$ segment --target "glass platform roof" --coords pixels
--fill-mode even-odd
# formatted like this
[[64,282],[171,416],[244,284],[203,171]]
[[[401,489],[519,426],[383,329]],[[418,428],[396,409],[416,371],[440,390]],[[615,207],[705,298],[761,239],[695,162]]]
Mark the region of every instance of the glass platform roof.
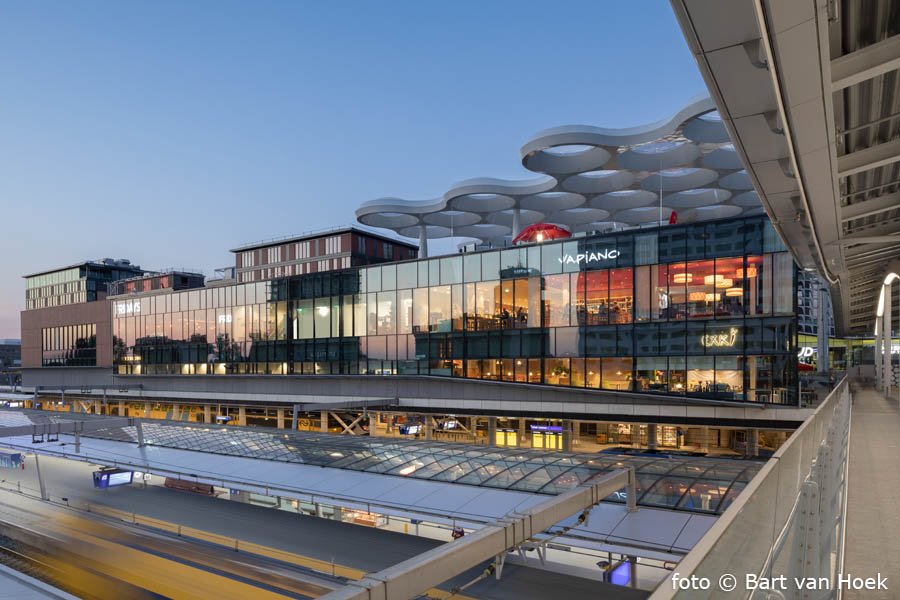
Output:
[[[722,458],[553,452],[390,438],[344,436],[304,432],[265,432],[252,429],[143,422],[145,444],[175,449],[309,465],[541,494],[559,494],[601,475],[622,467],[635,467],[639,505],[720,515],[762,466],[761,462]],[[83,436],[134,443],[138,440],[134,425],[93,431]],[[614,502],[625,502],[621,492],[605,499]]]

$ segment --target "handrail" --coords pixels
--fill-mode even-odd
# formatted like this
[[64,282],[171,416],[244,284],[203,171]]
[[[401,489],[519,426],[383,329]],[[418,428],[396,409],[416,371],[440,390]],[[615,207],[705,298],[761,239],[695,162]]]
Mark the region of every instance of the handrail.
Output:
[[[850,404],[848,380],[845,376],[816,410],[777,451],[668,577],[663,580],[651,596],[651,600],[658,600],[730,597],[743,592],[746,574],[773,576],[773,565],[786,546],[789,535],[800,520],[800,512],[818,519],[819,507],[838,498],[842,506],[846,501],[844,469],[847,458]],[[678,583],[693,576],[710,578],[711,586],[706,590]],[[728,575],[737,576],[736,587],[725,591],[716,579]],[[842,557],[838,556],[833,562],[840,568]],[[765,550],[753,556],[753,550],[760,550],[765,542]],[[826,541],[835,541],[825,529]],[[832,552],[831,547],[822,547],[822,553]],[[803,504],[813,510],[797,510]],[[843,519],[837,519],[840,525],[843,536]],[[843,512],[840,505],[835,512]],[[770,531],[771,537],[763,540]],[[839,546],[834,549],[840,554]]]

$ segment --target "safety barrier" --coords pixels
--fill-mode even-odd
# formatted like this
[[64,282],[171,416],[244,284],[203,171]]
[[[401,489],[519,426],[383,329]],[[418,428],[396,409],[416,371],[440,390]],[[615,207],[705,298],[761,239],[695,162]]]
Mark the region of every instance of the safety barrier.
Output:
[[[707,533],[651,595],[651,600],[725,598],[748,598],[754,600],[779,600],[839,598],[836,581],[842,562],[851,407],[849,384],[845,376],[818,408],[772,457]],[[806,578],[817,578],[810,591],[797,583],[812,581]]]

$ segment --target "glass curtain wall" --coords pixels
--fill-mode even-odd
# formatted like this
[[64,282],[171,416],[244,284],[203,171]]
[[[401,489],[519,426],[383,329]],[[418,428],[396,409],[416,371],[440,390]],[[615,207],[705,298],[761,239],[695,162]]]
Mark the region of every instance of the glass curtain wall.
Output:
[[312,374],[429,375],[646,393],[680,394],[727,400],[775,403],[796,403],[794,264],[765,219],[756,218],[662,228],[656,232],[575,239],[538,245],[317,274],[273,281],[114,300],[115,362],[121,374]]

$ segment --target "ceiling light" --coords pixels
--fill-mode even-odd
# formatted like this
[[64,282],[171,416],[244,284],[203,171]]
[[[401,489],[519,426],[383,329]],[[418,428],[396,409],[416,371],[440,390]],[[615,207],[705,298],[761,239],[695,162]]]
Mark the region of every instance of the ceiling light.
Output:
[[673,282],[678,284],[691,283],[693,277],[691,273],[685,273],[677,273],[673,274]]
[[739,297],[743,295],[743,289],[739,287],[733,287],[726,289],[725,294],[728,297]]

